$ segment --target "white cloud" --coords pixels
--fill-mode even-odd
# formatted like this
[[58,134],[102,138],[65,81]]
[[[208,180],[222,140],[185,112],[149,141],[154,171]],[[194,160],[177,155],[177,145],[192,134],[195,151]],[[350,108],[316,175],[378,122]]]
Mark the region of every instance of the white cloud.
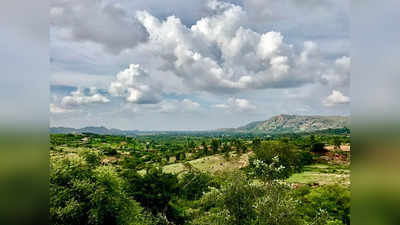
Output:
[[349,57],[345,56],[342,57],[337,59],[336,58],[335,65],[343,69],[344,70],[348,71],[350,69],[351,63],[351,59]]
[[49,110],[51,114],[61,114],[71,112],[71,110],[69,109],[64,108],[56,105],[54,104],[50,104]]
[[166,100],[162,102],[156,107],[156,111],[163,112],[163,113],[190,112],[195,112],[199,110],[200,108],[200,104],[189,99],[184,99],[180,101],[176,100]]
[[309,41],[305,41],[303,45],[304,45],[303,50],[301,53],[300,58],[300,63],[307,63],[309,61],[310,57],[314,56],[318,54],[318,46],[315,42]]
[[108,103],[110,100],[106,97],[99,93],[97,93],[97,88],[93,87],[89,89],[89,93],[87,94],[80,88],[79,88],[75,91],[72,92],[70,96],[64,96],[61,101],[61,105],[68,107],[74,106],[85,105],[93,103]]
[[247,111],[256,109],[256,106],[252,105],[247,99],[237,98],[229,98],[227,102],[228,103],[214,105],[216,108],[220,108],[225,109],[229,111]]
[[283,36],[278,32],[273,32],[273,31],[262,35],[259,42],[258,50],[258,54],[259,54],[261,58],[266,59],[278,53],[279,49],[283,42]]
[[335,90],[333,90],[332,93],[323,100],[323,104],[328,107],[331,107],[340,104],[349,104],[350,102],[350,98],[344,95],[339,91]]
[[109,93],[114,96],[120,96],[124,97],[127,102],[139,104],[152,104],[160,102],[160,88],[155,86],[155,84],[151,81],[149,75],[139,66],[141,65],[131,64],[128,68],[118,73],[115,80],[111,83],[109,89]]
[[[293,110],[309,114],[333,114],[347,112],[349,106],[327,108],[320,102],[334,90],[340,90],[344,95],[348,94],[350,59],[348,55],[348,0],[286,0],[202,1],[190,0],[186,1],[176,0],[167,1],[151,0],[146,1],[72,0],[52,0],[50,11],[51,26],[50,37],[52,44],[52,85],[83,87],[93,86],[110,92],[111,83],[121,83],[120,89],[112,94],[100,93],[113,102],[92,107],[82,107],[82,112],[90,112],[93,116],[79,118],[73,114],[53,116],[58,118],[65,117],[64,124],[70,126],[79,119],[85,125],[97,115],[100,122],[107,121],[110,125],[137,128],[184,127],[189,123],[193,128],[229,127],[281,113],[294,113]],[[116,77],[123,66],[137,63],[147,74],[130,85]],[[238,107],[230,107],[227,95],[249,99],[257,108],[250,113],[240,111]],[[51,88],[60,98],[52,100],[54,113],[69,109],[75,113],[78,109],[61,105],[61,100],[70,87]],[[85,89],[85,96],[93,96]],[[123,121],[120,115],[124,115],[127,119]],[[202,113],[212,116],[197,116]],[[195,101],[202,102],[198,107]],[[220,108],[212,107],[219,103]],[[191,117],[191,123],[185,122]],[[175,112],[167,114],[162,112]]]
[[[168,95],[168,90],[172,90],[176,93],[183,93],[187,94],[205,92],[214,94],[223,93],[232,93],[255,89],[284,88],[300,87],[305,84],[319,81],[324,84],[330,84],[332,88],[345,86],[349,80],[349,58],[345,56],[336,60],[329,61],[320,55],[317,43],[310,41],[305,41],[301,50],[286,42],[284,37],[280,32],[272,31],[262,33],[246,28],[245,20],[247,13],[241,6],[214,0],[207,2],[211,14],[198,20],[190,27],[184,25],[178,17],[171,16],[162,21],[146,11],[136,11],[136,19],[149,35],[148,40],[140,45],[140,51],[145,51],[152,62],[146,64],[153,73],[149,74],[142,65],[132,64],[126,69],[119,72],[114,80],[109,84],[108,91],[112,96],[123,97],[127,103],[142,104],[157,104],[163,101],[162,97]],[[162,74],[170,74],[176,77],[178,82],[162,82],[161,78],[156,76]],[[62,14],[65,10],[55,7],[53,14]],[[73,103],[73,97],[67,97],[66,101]],[[183,86],[185,90],[178,91]]]
[[183,101],[182,99],[182,104],[184,107],[186,109],[190,111],[194,111],[200,108],[200,104],[189,99],[184,99]]
[[335,88],[340,87],[349,87],[350,83],[350,73],[351,59],[346,56],[342,56],[344,57],[337,58],[332,66],[328,68],[322,73],[321,77],[321,81],[326,84],[328,84]]
[[300,86],[305,83],[315,82],[320,75],[323,65],[328,65],[317,53],[317,44],[312,42],[305,42],[304,51],[297,54],[292,45],[285,43],[283,34],[273,31],[262,33],[246,28],[243,22],[246,14],[242,7],[228,3],[216,1],[212,1],[208,4],[214,12],[211,16],[203,17],[190,27],[185,26],[178,17],[172,16],[162,21],[145,11],[137,12],[137,18],[149,34],[149,41],[142,46],[163,60],[160,69],[172,72],[183,80],[186,85],[194,89],[216,93],[221,92],[236,92],[247,89],[283,88]]

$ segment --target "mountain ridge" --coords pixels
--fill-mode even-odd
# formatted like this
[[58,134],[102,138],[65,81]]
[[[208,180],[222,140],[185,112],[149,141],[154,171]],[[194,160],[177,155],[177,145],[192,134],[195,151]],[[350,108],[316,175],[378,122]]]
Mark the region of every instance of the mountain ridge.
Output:
[[320,130],[333,129],[348,127],[350,121],[349,117],[343,116],[326,116],[314,115],[316,116],[298,115],[281,114],[271,117],[270,119],[262,121],[256,121],[240,127],[234,129],[239,132],[274,133],[293,133],[308,132],[312,132]]
[[[189,131],[192,132],[223,132],[246,133],[262,133],[271,134],[312,132],[333,129],[337,129],[344,128],[349,126],[350,118],[347,116],[325,116],[315,115],[313,116],[299,115],[280,114],[267,119],[269,120],[254,121],[242,126],[235,128],[224,128],[206,131]],[[81,128],[55,127],[50,127],[50,133],[55,134],[78,133],[91,133],[100,134],[133,136],[143,134],[187,132],[188,131],[151,131],[129,130],[124,130],[112,128],[110,129],[103,126],[89,126]]]

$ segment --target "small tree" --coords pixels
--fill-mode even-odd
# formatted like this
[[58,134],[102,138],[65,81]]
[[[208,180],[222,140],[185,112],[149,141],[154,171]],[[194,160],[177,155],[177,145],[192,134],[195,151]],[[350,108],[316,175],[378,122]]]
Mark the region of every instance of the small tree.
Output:
[[134,173],[126,173],[125,176],[128,182],[128,191],[129,195],[135,199],[136,201],[140,202],[142,206],[148,209],[155,215],[161,214],[167,217],[169,221],[179,219],[179,214],[173,204],[172,199],[178,195],[181,191],[177,175],[163,173],[162,169],[158,168],[151,168],[143,177],[138,175]]
[[342,142],[343,141],[339,138],[341,137],[335,136],[333,140],[333,142],[335,149],[340,149]]
[[219,141],[215,139],[214,138],[211,142],[211,147],[214,155],[215,154],[218,152],[219,146]]
[[203,141],[202,144],[204,155],[208,155],[208,147],[205,141]]
[[321,154],[326,152],[327,150],[325,148],[325,144],[320,142],[318,142],[314,143],[311,147],[311,152]]
[[165,155],[167,163],[169,163],[170,159],[170,155],[168,154]]

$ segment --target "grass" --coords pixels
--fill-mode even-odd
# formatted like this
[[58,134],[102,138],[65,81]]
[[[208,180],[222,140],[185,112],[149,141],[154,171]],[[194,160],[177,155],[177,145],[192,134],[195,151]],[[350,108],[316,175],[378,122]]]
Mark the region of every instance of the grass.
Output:
[[[237,157],[233,156],[226,160],[222,155],[217,155],[209,156],[198,159],[193,160],[188,162],[195,168],[203,172],[208,172],[213,173],[225,171],[232,171],[236,169],[242,168],[248,164],[248,158],[251,153],[247,153]],[[183,172],[185,170],[185,166],[181,163],[178,163],[169,165],[163,167],[163,171],[167,173],[171,173],[176,174]]]
[[341,184],[346,186],[350,185],[350,171],[347,165],[339,165],[319,164],[310,165],[305,167],[303,172],[294,174],[286,180],[288,183],[311,184],[325,185],[326,184]]
[[[316,184],[320,185],[331,184],[341,184],[346,186],[350,185],[350,170],[348,165],[312,164],[305,167],[303,172],[294,174],[286,180],[288,183],[309,184]],[[217,155],[209,156],[187,162],[195,168],[203,172],[214,173],[232,171],[243,167],[248,164],[248,158],[250,153],[246,153],[240,157],[230,157],[229,160],[225,159],[222,155]],[[186,170],[184,163],[175,163],[163,167],[163,171],[167,173],[180,174]]]

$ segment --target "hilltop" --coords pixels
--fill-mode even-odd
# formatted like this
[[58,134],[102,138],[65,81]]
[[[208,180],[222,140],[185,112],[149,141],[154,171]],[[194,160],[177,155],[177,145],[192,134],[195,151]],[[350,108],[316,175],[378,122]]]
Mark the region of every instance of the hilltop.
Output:
[[349,125],[349,117],[339,116],[305,116],[293,115],[281,114],[264,121],[260,121],[252,122],[244,126],[234,129],[234,130],[239,132],[262,133],[293,133],[312,132],[331,129],[338,129],[350,126]]

